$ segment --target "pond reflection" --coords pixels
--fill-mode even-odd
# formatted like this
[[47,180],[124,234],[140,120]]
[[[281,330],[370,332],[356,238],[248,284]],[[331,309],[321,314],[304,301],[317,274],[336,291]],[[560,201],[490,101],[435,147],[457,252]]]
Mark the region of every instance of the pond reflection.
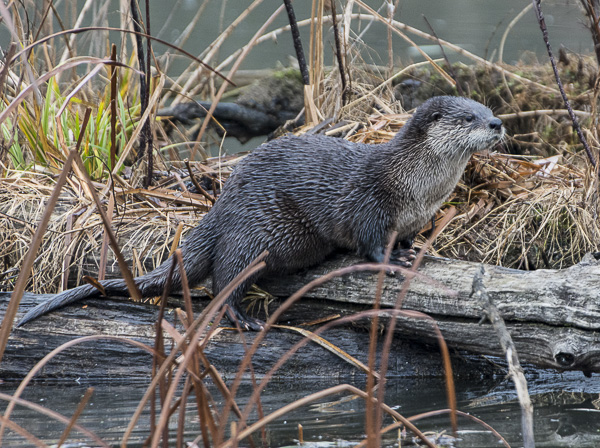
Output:
[[[538,446],[553,447],[600,447],[600,435],[598,431],[598,400],[600,387],[595,381],[577,373],[563,374],[545,373],[541,375],[529,373],[529,386],[533,401],[536,442]],[[365,435],[363,401],[344,394],[334,396],[290,413],[269,425],[265,434],[267,446],[296,446],[299,435],[298,424],[303,426],[303,440],[311,446],[344,446],[362,441]],[[458,409],[480,418],[499,432],[513,446],[522,446],[520,409],[511,383],[502,379],[482,379],[457,382]],[[131,383],[108,382],[104,384],[93,384],[96,392],[78,420],[79,424],[99,435],[108,444],[117,446],[145,390],[145,382]],[[441,378],[415,379],[392,379],[388,382],[386,403],[405,417],[447,407],[443,382]],[[417,427],[422,431],[439,438],[437,442],[459,447],[480,447],[501,446],[490,432],[476,423],[460,417],[458,439],[452,439],[448,415],[442,415],[417,422]],[[68,417],[72,415],[88,385],[76,384],[67,385],[49,382],[29,385],[24,397]],[[263,411],[266,415],[287,404],[314,392],[339,384],[337,380],[315,379],[299,381],[295,379],[287,381],[280,380],[269,385],[262,396]],[[11,419],[47,443],[56,443],[64,430],[65,425],[18,406]],[[186,415],[185,440],[189,442],[195,439],[200,432],[194,401],[191,396]],[[146,411],[127,446],[142,446],[149,433],[149,415]],[[19,447],[31,446],[21,436],[9,431],[4,438],[4,446]],[[238,395],[238,403],[242,408],[252,391],[251,384],[244,384]],[[398,432],[392,431],[383,437],[383,446],[397,446]],[[90,442],[73,430],[68,443]],[[211,390],[217,409],[223,404],[217,391]],[[6,383],[0,388],[1,392],[11,392],[17,386]],[[174,445],[176,418],[172,418],[171,435]],[[390,418],[385,418],[384,425],[393,423]],[[357,387],[364,388],[364,384],[357,383]]]

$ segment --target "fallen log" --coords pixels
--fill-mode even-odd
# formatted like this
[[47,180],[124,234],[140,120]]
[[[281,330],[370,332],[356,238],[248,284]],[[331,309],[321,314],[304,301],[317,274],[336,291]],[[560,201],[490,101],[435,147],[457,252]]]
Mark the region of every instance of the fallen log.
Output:
[[[539,367],[563,370],[581,370],[587,374],[600,371],[600,352],[597,341],[597,332],[600,326],[599,292],[600,266],[591,256],[575,266],[562,270],[521,271],[486,265],[485,288],[506,322],[522,362]],[[153,345],[153,323],[159,310],[156,306],[116,300],[96,299],[73,305],[13,331],[3,362],[0,375],[4,378],[22,377],[38,359],[62,343],[79,336],[99,334],[127,337]],[[434,319],[450,347],[477,355],[503,356],[496,334],[485,320],[481,305],[471,297],[472,280],[481,264],[436,258],[427,258],[419,268],[419,276],[412,279],[401,308],[426,313]],[[371,308],[375,294],[378,275],[366,272],[355,272],[332,280],[311,290],[282,317],[279,323],[296,326],[333,315],[346,316]],[[98,340],[86,343],[85,349],[70,350],[49,364],[42,376],[135,377],[149,375],[150,356],[138,349],[111,341]],[[426,347],[437,346],[431,321],[402,314],[397,320],[390,375],[436,375],[441,373],[439,350]],[[280,375],[344,375],[359,372],[344,360],[311,343],[305,347],[286,364]],[[362,262],[355,257],[339,255],[316,267],[282,278],[265,279],[260,286],[275,296],[285,298],[309,282],[338,268]],[[206,348],[207,356],[226,377],[235,372],[244,352],[244,341],[235,331],[223,331]],[[362,319],[355,323],[327,330],[322,337],[365,363],[368,350],[368,319]],[[277,359],[303,336],[286,330],[273,329],[254,360],[254,368],[258,375],[264,374]],[[458,373],[480,375],[485,365],[488,373],[494,369],[485,357],[460,357],[454,360]],[[403,288],[402,278],[385,278],[382,296],[382,307],[392,307]],[[28,295],[23,299],[20,311],[24,312],[47,297]],[[208,299],[200,297],[195,302],[197,313],[208,303]],[[3,311],[8,301],[8,294],[0,295]],[[245,333],[246,344],[251,343],[254,333]],[[195,296],[205,295],[200,289]]]
[[[293,69],[289,69],[274,73],[251,84],[242,88],[240,94],[233,103],[229,102],[222,102],[218,104],[213,112],[213,118],[220,124],[214,128],[218,134],[236,138],[244,143],[253,137],[270,134],[289,120],[294,120],[303,108],[303,84],[299,72]],[[205,101],[194,101],[175,104],[171,107],[163,108],[157,111],[158,116],[169,117],[172,121],[190,125],[197,119],[205,117],[213,103]]]
[[[589,254],[578,264],[566,269],[552,270],[522,271],[485,264],[486,277],[484,282],[488,293],[503,317],[515,343],[521,360],[540,367],[564,370],[580,370],[586,373],[600,372],[600,348],[596,334],[600,327],[600,263]],[[435,320],[449,346],[479,354],[503,356],[495,333],[483,318],[482,306],[471,296],[472,282],[482,264],[439,258],[426,258],[419,268],[420,276],[413,279],[403,301],[403,309],[426,313]],[[363,274],[336,278],[309,293],[312,298],[367,305],[372,303],[374,292],[374,281],[365,281]],[[350,257],[331,261],[303,273],[290,276],[286,282],[270,281],[262,286],[275,296],[286,296],[308,282],[338,267],[359,261]],[[434,336],[431,324],[426,320],[400,316],[396,328],[396,334],[409,338],[432,341]],[[397,279],[387,279],[382,296],[382,306],[392,307],[403,286]]]
[[[82,304],[71,305],[34,321],[22,328],[13,329],[0,370],[0,379],[7,381],[21,379],[47,354],[61,345],[79,338],[99,336],[59,353],[35,376],[39,379],[82,379],[92,381],[111,379],[147,379],[151,374],[152,358],[148,352],[111,337],[127,338],[143,343],[150,347],[154,346],[154,329],[160,307],[146,303],[135,303],[128,299],[111,298],[107,299],[91,299]],[[364,378],[363,371],[325,348],[311,343],[301,349],[275,374],[275,378],[323,377],[334,378]],[[429,346],[406,339],[394,340],[389,375],[411,378],[441,376],[443,372],[441,356]],[[236,330],[231,329],[217,333],[204,348],[204,353],[225,379],[232,378],[236,373],[247,348],[257,335],[253,332],[245,332],[242,337]],[[269,332],[253,359],[253,369],[255,377],[262,377],[287,351],[304,338],[300,333],[275,327]],[[343,326],[327,330],[321,336],[333,345],[366,364],[369,347],[368,328],[365,321],[360,327]],[[456,376],[464,378],[489,378],[499,371],[499,366],[486,359],[464,353],[457,357],[453,363]],[[297,324],[339,311],[339,303],[307,299],[284,316],[284,323]],[[170,298],[165,318],[183,334],[183,329],[176,316],[175,308],[183,306],[180,298]],[[20,309],[24,312],[52,295],[25,294]],[[194,302],[195,316],[209,303],[210,299],[197,293]],[[5,310],[10,294],[0,292],[0,308]],[[349,313],[365,309],[350,304],[343,311]],[[165,333],[167,353],[173,340]]]

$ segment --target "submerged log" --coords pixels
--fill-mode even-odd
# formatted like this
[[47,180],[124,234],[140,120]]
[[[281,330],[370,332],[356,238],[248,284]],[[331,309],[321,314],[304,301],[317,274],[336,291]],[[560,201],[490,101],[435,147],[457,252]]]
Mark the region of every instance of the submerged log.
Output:
[[[230,137],[235,137],[243,143],[256,136],[268,135],[284,124],[288,120],[294,119],[299,112],[295,110],[284,110],[277,113],[269,113],[262,110],[235,103],[218,103],[213,115],[222,127],[216,127],[217,133],[221,136],[225,134]],[[157,116],[168,116],[173,121],[188,125],[192,124],[195,119],[204,118],[213,103],[202,101],[181,103],[173,107],[159,110]]]
[[[597,286],[600,276],[600,265],[591,256],[577,265],[563,270],[521,271],[486,265],[486,289],[505,320],[522,362],[539,367],[563,370],[580,370],[588,373],[600,371],[600,353],[597,342],[597,332],[600,328],[600,292]],[[80,336],[99,334],[129,337],[153,346],[153,326],[159,310],[156,306],[116,300],[97,299],[70,306],[13,331],[1,369],[2,378],[21,377],[44,355],[62,343]],[[477,355],[503,356],[496,334],[485,320],[481,306],[471,295],[472,281],[481,264],[427,257],[419,269],[420,275],[411,281],[401,309],[424,312],[434,319],[450,347]],[[109,340],[97,340],[69,350],[50,363],[43,372],[44,376],[129,377],[149,375],[150,356],[139,349]],[[310,291],[282,317],[280,324],[297,325],[335,315],[345,316],[369,309],[375,296],[377,274],[358,272],[342,277],[338,277]],[[400,314],[397,321],[390,375],[440,374],[441,365],[432,323],[428,320]],[[358,370],[321,347],[310,343],[291,359],[279,374],[283,376],[355,374]],[[318,266],[284,278],[267,279],[259,285],[275,296],[285,298],[312,280],[336,269],[363,261],[350,256],[337,256]],[[244,341],[235,331],[223,331],[207,345],[207,357],[227,376],[234,373],[244,352]],[[369,320],[363,319],[351,325],[343,325],[326,331],[322,336],[349,354],[366,363]],[[272,329],[254,361],[255,372],[260,376],[302,336],[288,330]],[[386,277],[382,297],[382,307],[392,307],[402,290],[403,280],[397,277]],[[455,367],[462,374],[481,374],[482,365],[492,370],[486,358],[462,357]],[[21,313],[48,297],[28,295],[22,300]],[[208,299],[200,297],[196,300],[197,312],[208,303]],[[251,342],[255,334],[245,333],[246,344]],[[1,302],[8,303],[8,294],[0,295]]]

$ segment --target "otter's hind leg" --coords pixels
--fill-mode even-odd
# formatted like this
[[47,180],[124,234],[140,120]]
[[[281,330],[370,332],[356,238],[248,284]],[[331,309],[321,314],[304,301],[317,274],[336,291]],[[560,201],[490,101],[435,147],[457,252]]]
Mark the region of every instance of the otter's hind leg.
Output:
[[[249,316],[242,306],[242,301],[253,283],[261,276],[256,274],[245,280],[231,292],[225,302],[225,304],[228,308],[227,313],[227,317],[234,326],[237,322],[241,328],[248,330],[257,331],[263,330],[264,322],[260,319]],[[235,277],[222,277],[215,273],[213,277],[213,290],[215,295],[221,292]]]
[[[264,273],[260,271],[243,280],[231,293],[230,293],[225,302],[229,309],[226,315],[232,324],[238,323],[242,328],[257,331],[263,330],[264,325],[264,321],[248,316],[242,307],[242,301],[246,295],[252,284]],[[256,257],[239,257],[239,252],[234,250],[225,252],[214,261],[213,270],[213,294],[216,296],[224,290]],[[238,257],[228,257],[226,253],[237,253]]]

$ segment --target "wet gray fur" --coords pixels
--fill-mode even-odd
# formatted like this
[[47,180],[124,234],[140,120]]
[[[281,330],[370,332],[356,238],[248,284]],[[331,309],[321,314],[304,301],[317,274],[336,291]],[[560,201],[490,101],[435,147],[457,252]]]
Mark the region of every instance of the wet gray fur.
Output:
[[[250,286],[260,275],[291,272],[318,263],[335,249],[349,249],[372,261],[382,261],[385,247],[393,231],[398,231],[398,241],[409,241],[432,217],[455,187],[472,153],[492,147],[505,135],[501,122],[487,107],[475,101],[458,97],[435,97],[422,104],[413,116],[390,142],[377,145],[361,144],[324,136],[287,137],[272,141],[259,147],[236,167],[216,204],[189,234],[181,247],[189,283],[193,286],[212,273],[214,295],[218,293],[255,258],[266,250],[266,269],[246,281],[232,293],[227,302],[236,318],[247,328],[259,330],[262,322],[245,315],[239,304]],[[59,307],[84,299],[101,295],[97,289],[88,284],[64,292],[29,311],[19,324],[23,324]],[[170,264],[168,260],[155,270],[135,279],[143,297],[161,295]],[[124,280],[103,280],[102,284],[108,295],[128,295]],[[181,283],[176,269],[172,286],[177,291]]]

